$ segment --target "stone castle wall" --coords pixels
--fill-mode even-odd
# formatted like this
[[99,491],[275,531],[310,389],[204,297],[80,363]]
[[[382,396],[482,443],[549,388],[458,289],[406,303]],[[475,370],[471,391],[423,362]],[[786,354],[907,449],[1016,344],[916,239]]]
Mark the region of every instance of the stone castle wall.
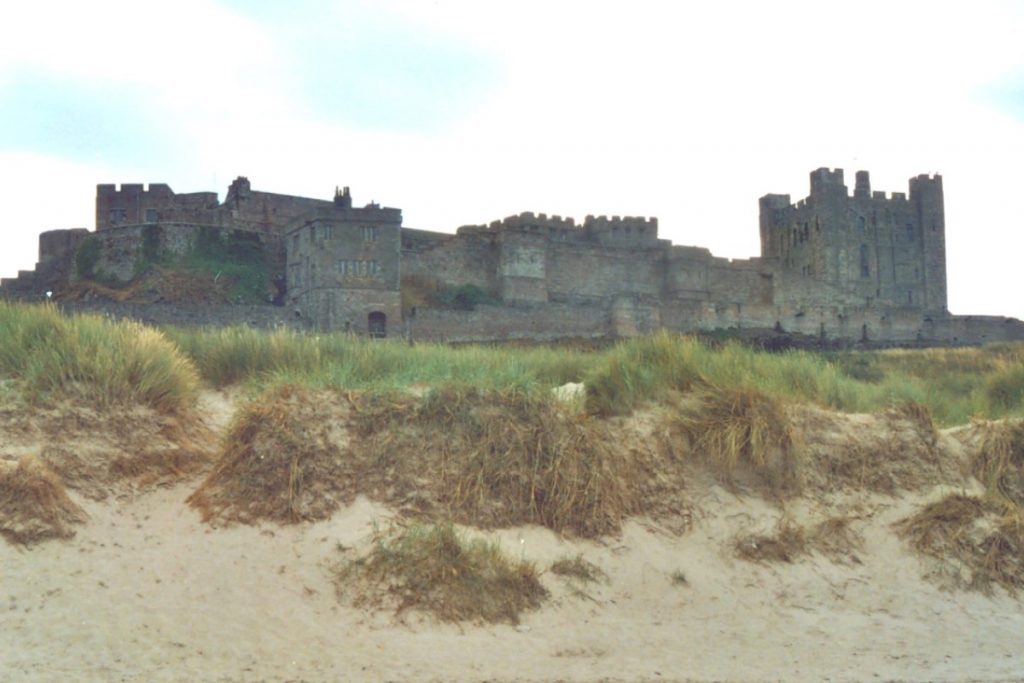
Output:
[[[848,193],[842,169],[820,169],[810,173],[810,195],[794,203],[788,195],[766,195],[760,199],[761,256],[749,259],[722,259],[702,247],[677,246],[659,237],[657,218],[588,216],[580,224],[571,218],[526,212],[484,225],[464,226],[453,235],[401,227],[401,211],[372,204],[355,208],[347,187],[329,201],[254,191],[245,177],[234,180],[222,204],[214,193],[175,194],[166,184],[97,186],[97,231],[71,230],[42,233],[38,268],[2,282],[3,292],[31,296],[75,276],[75,257],[88,242],[100,245],[95,267],[107,280],[130,281],[153,254],[185,255],[204,231],[214,231],[223,239],[252,239],[287,288],[284,308],[266,318],[306,328],[454,341],[618,337],[664,328],[680,331],[775,330],[822,338],[883,343],[928,341],[974,343],[1024,338],[1023,322],[1001,318],[950,316],[946,308],[945,227],[941,176],[911,178],[908,193],[872,192],[867,172],[857,172],[853,194]],[[459,287],[475,285],[503,304],[464,311],[402,306],[402,288]],[[148,314],[173,318],[188,307]],[[218,320],[201,314],[182,313],[181,318]]]

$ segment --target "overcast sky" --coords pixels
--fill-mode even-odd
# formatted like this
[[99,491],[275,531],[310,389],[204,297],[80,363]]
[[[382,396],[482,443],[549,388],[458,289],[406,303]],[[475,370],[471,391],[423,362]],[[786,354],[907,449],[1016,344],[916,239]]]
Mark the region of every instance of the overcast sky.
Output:
[[0,31],[0,275],[34,266],[40,230],[93,225],[96,183],[167,182],[177,192],[216,190],[222,197],[234,176],[247,175],[254,189],[330,199],[336,185],[351,185],[356,204],[374,201],[403,209],[406,226],[447,232],[528,210],[583,218],[587,213],[658,216],[661,236],[736,259],[758,255],[757,199],[767,193],[808,194],[808,171],[823,166],[844,168],[852,191],[854,170],[870,170],[874,190],[905,191],[911,175],[940,172],[945,184],[950,308],[954,313],[1023,315],[1024,206],[1024,2],[872,2],[659,2],[424,0],[357,2],[213,0],[51,2],[35,0],[5,5]]

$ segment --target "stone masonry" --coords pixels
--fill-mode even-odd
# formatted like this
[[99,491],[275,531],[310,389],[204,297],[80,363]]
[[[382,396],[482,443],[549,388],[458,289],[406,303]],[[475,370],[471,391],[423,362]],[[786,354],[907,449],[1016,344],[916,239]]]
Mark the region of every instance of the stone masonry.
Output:
[[[176,194],[166,185],[97,185],[96,234],[103,238],[100,259],[107,273],[130,280],[129,262],[154,224],[170,250],[181,253],[199,228],[212,227],[234,234],[251,234],[283,269],[285,315],[291,324],[379,336],[413,335],[417,338],[460,341],[621,337],[663,328],[684,332],[722,330],[775,330],[849,342],[975,343],[1024,338],[1024,322],[1008,318],[948,314],[942,177],[922,175],[910,180],[909,193],[872,191],[868,172],[858,171],[851,195],[841,169],[820,168],[810,174],[810,195],[794,203],[788,195],[768,194],[760,199],[760,257],[731,260],[715,257],[705,248],[675,245],[660,237],[657,218],[588,216],[583,220],[527,212],[485,225],[462,226],[455,234],[403,228],[401,210],[372,204],[355,208],[348,188],[337,190],[332,201],[254,191],[244,176],[233,181],[222,204],[212,192]],[[38,268],[3,282],[2,291],[30,293],[57,286],[89,232],[79,229],[41,234]],[[490,303],[471,311],[403,305],[403,294],[420,287],[432,291],[469,287],[487,294]]]

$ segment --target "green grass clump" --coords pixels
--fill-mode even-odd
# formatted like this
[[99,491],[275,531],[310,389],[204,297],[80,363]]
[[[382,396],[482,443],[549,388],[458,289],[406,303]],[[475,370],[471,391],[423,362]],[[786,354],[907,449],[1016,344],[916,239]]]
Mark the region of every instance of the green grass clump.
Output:
[[537,569],[531,562],[510,560],[496,544],[479,539],[467,539],[448,522],[400,527],[387,533],[378,533],[368,554],[338,567],[335,574],[339,595],[356,593],[355,602],[359,605],[373,605],[395,600],[397,613],[412,609],[427,612],[442,621],[503,622],[517,624],[523,612],[538,608],[549,595],[538,579]]
[[1014,364],[997,370],[985,378],[983,386],[983,391],[990,408],[990,412],[995,415],[1005,414],[1020,408],[1024,400],[1024,364]]
[[455,347],[424,343],[411,346],[401,340],[373,340],[344,333],[314,334],[288,330],[262,331],[244,327],[229,328],[169,329],[168,334],[196,364],[205,380],[218,387],[251,380],[266,385],[281,383],[301,384],[312,387],[370,390],[384,392],[416,385],[427,386],[456,382],[487,389],[550,387],[579,380],[597,357],[592,354],[562,348],[540,347],[520,348],[471,345]]
[[53,305],[22,305],[0,301],[0,375],[18,380],[31,400],[39,400],[63,394],[75,395],[104,407],[113,405],[142,404],[166,413],[182,412],[192,407],[196,399],[199,379],[194,366],[161,331],[133,322],[109,320],[97,315],[63,316]]
[[215,386],[222,387],[277,373],[296,375],[313,375],[323,370],[322,345],[317,337],[285,329],[266,331],[237,326],[236,327],[195,329],[169,328],[167,334],[195,364],[203,378]]
[[939,425],[963,424],[975,416],[1024,415],[1024,344],[1003,344],[977,348],[902,350],[821,354],[803,351],[768,353],[730,342],[713,349],[695,339],[662,331],[653,335],[625,341],[600,354],[586,374],[588,411],[602,415],[625,415],[644,403],[661,401],[668,393],[706,387],[733,388],[747,385],[784,402],[810,403],[846,412],[875,412],[908,403],[925,405]]
[[257,235],[240,230],[225,232],[210,226],[201,226],[189,251],[182,260],[184,266],[193,270],[210,273],[216,277],[227,277],[232,284],[230,295],[232,302],[257,304],[266,303],[271,289],[271,269],[267,262],[265,251]]
[[840,373],[820,355],[799,351],[771,354],[731,342],[713,350],[697,339],[660,331],[653,335],[623,342],[604,354],[604,358],[586,375],[588,411],[599,414],[625,414],[645,402],[659,400],[671,391],[685,391],[695,387],[722,387],[755,386],[765,393],[784,399],[827,403],[838,402],[843,391],[837,387]]

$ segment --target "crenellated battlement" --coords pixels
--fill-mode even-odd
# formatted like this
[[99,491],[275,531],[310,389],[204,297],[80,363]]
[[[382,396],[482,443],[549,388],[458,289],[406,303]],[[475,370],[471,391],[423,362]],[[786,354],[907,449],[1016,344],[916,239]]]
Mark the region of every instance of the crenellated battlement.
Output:
[[518,230],[563,230],[576,229],[575,220],[571,217],[562,217],[558,215],[549,216],[545,213],[522,212],[516,215],[509,216],[499,221],[494,221],[489,224],[488,229],[499,231],[507,229]]
[[844,196],[848,193],[844,180],[844,171],[840,167],[833,170],[823,167],[817,169],[810,174],[811,192],[811,196],[827,195],[841,192]]
[[596,216],[588,215],[584,221],[583,228],[589,230],[613,230],[618,229],[650,234],[657,235],[658,219],[654,217],[613,216],[609,217],[605,215]]
[[175,196],[169,185],[162,183],[151,183],[147,184],[137,183],[123,183],[119,185],[113,184],[97,184],[97,199],[101,198],[108,199],[118,197],[137,197],[141,195],[165,197],[170,197]]
[[[4,292],[56,292],[80,276],[78,255],[98,256],[96,272],[128,282],[156,255],[182,259],[206,231],[260,245],[272,271],[274,301],[289,305],[288,317],[297,324],[384,336],[404,333],[449,338],[460,330],[502,338],[565,335],[579,314],[614,335],[663,327],[674,330],[759,326],[862,339],[931,338],[933,321],[946,320],[945,226],[941,175],[919,175],[909,180],[909,192],[876,192],[867,171],[856,171],[849,188],[842,168],[822,168],[810,172],[810,193],[794,202],[789,194],[766,194],[759,199],[762,256],[750,259],[720,259],[704,247],[674,245],[658,236],[658,218],[626,215],[588,215],[583,219],[523,211],[489,223],[462,226],[455,235],[402,228],[402,211],[372,202],[357,208],[348,187],[336,185],[333,197],[318,199],[255,190],[246,176],[233,179],[222,204],[213,192],[176,194],[166,183],[97,184],[97,236],[84,230],[58,230],[41,234],[38,270],[2,283]],[[471,287],[487,294],[489,303],[477,311],[448,310],[435,292],[470,291]],[[896,330],[894,319],[918,320]],[[446,324],[429,331],[433,314]]]
[[946,310],[944,224],[942,181],[941,175],[920,175],[909,180],[909,192],[895,191],[890,194],[872,190],[868,171],[857,171],[853,196],[847,193],[842,169],[820,168],[810,173],[810,196],[787,206],[782,200],[783,195],[767,195],[760,200],[762,257],[774,260],[791,283],[809,283],[814,286],[827,285],[852,294],[866,302],[881,302],[887,305],[942,312]]
[[458,229],[458,235],[507,232],[534,233],[561,241],[577,240],[611,246],[624,246],[658,241],[658,219],[653,217],[587,215],[582,225],[578,225],[572,217],[550,216],[544,213],[523,212],[491,223],[486,226],[465,225]]

